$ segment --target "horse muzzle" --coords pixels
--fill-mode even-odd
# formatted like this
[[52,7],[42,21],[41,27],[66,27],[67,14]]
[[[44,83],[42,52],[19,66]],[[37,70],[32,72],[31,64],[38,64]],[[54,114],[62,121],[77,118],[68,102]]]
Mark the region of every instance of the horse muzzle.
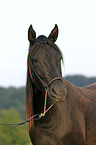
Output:
[[49,83],[49,87],[48,94],[50,98],[51,98],[53,102],[63,102],[65,99],[67,93],[67,89],[64,83],[64,80],[61,78],[58,77],[54,79]]

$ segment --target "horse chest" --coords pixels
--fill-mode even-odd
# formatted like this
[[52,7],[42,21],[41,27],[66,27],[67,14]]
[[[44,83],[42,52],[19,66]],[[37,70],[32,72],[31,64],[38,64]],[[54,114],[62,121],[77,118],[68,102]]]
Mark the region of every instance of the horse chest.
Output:
[[64,145],[64,142],[63,144],[62,139],[64,135],[64,127],[63,129],[62,124],[58,124],[55,128],[51,126],[49,128],[47,125],[42,127],[36,127],[34,133],[33,145]]

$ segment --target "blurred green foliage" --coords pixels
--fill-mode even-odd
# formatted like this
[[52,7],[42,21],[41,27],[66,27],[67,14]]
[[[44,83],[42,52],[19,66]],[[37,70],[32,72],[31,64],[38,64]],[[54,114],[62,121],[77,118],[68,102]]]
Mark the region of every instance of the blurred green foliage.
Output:
[[[14,123],[23,122],[21,121],[25,120],[25,87],[17,88],[12,87],[6,88],[0,87],[0,123]],[[10,126],[4,125],[6,126],[0,125],[0,145],[29,145],[31,144],[30,141],[27,129],[27,125],[24,125],[13,128],[10,128]]]
[[14,108],[18,111],[20,112],[20,117],[25,118],[25,87],[17,88],[12,87],[6,88],[0,87],[0,111],[2,108],[7,109]]
[[[6,126],[8,125],[1,125],[0,128],[0,145],[30,145],[30,142],[27,130],[27,125],[17,126],[19,127],[10,128],[10,125]],[[0,123],[16,123],[21,122],[20,115],[20,113],[14,109],[8,109],[10,110],[2,109],[0,117]]]

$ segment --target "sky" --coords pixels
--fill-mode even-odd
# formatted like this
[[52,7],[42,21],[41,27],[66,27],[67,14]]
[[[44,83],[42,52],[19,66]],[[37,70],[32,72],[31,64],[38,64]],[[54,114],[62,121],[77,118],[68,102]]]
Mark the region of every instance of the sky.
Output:
[[96,0],[39,0],[15,0],[17,1],[9,0],[0,0],[0,86],[8,87],[13,86],[18,87],[27,85],[26,84],[27,62],[27,56],[29,47],[29,43],[27,38],[28,36],[27,32],[31,23],[36,33],[37,36],[42,35],[48,36],[53,28],[57,24],[59,28],[59,34],[56,43],[59,47],[63,54],[64,60],[64,65],[62,68],[64,78],[67,75],[84,75],[88,77],[96,77]]

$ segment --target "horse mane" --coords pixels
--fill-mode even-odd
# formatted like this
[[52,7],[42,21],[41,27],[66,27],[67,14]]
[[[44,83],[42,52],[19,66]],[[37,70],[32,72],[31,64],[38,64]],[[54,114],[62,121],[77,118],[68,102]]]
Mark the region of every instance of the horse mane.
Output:
[[[31,117],[32,115],[33,117],[33,93],[32,80],[32,75],[29,63],[29,55],[28,57],[27,70],[27,77],[26,90],[26,117],[27,119]],[[29,128],[34,125],[34,121],[32,120],[29,122],[28,123]]]

